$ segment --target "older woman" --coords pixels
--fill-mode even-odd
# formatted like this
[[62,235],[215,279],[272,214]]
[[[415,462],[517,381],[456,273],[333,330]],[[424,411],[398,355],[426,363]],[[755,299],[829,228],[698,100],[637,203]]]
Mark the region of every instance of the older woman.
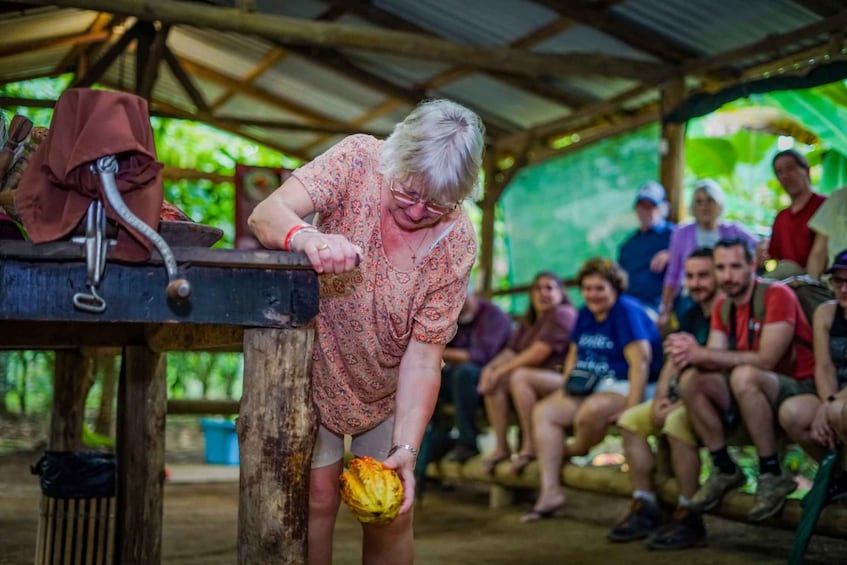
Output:
[[[669,260],[663,283],[662,297],[657,324],[664,329],[668,328],[675,303],[683,282],[685,261],[692,251],[699,248],[712,248],[717,241],[724,238],[735,237],[741,238],[753,249],[758,242],[758,237],[738,223],[720,220],[725,204],[725,196],[720,186],[713,179],[703,179],[696,184],[692,195],[691,212],[694,218],[693,222],[680,227],[672,234],[669,246]],[[691,302],[686,300],[676,311],[684,312],[691,306]]]
[[[387,526],[364,525],[363,562],[411,563],[413,559],[412,509],[415,489],[414,469],[417,450],[437,397],[443,348],[453,335],[477,248],[473,228],[460,203],[477,188],[484,142],[483,124],[474,113],[448,100],[434,100],[418,106],[384,142],[363,134],[348,137],[299,170],[254,210],[249,222],[263,246],[305,253],[320,276],[320,305],[313,358],[313,398],[319,412],[320,426],[312,461],[309,501],[308,551],[310,564],[332,563],[332,532],[340,503],[338,478],[342,470],[345,434],[352,436],[352,453],[377,458],[399,473],[405,489],[399,517]],[[317,212],[318,223],[314,227],[301,219]]]
[[[594,258],[585,262],[576,277],[585,303],[579,311],[564,369],[565,385],[542,400],[533,409],[534,431],[541,476],[541,490],[532,511],[522,517],[524,523],[551,517],[566,504],[566,496],[560,479],[562,464],[570,457],[585,454],[605,437],[608,428],[624,410],[640,403],[646,395],[651,396],[662,364],[662,346],[657,327],[644,308],[636,299],[623,294],[627,287],[627,274],[619,265],[605,258]],[[573,385],[594,379],[594,386],[580,387]],[[575,435],[568,440],[566,430],[572,427]]]
[[529,310],[521,325],[502,351],[483,368],[478,387],[479,392],[483,394],[487,418],[492,427],[496,443],[494,451],[483,463],[485,471],[492,474],[497,464],[510,458],[511,452],[507,439],[510,393],[514,403],[521,429],[521,444],[519,453],[510,466],[510,472],[518,474],[535,458],[531,418],[532,408],[538,399],[562,385],[561,366],[570,343],[570,334],[576,318],[576,312],[565,292],[561,279],[552,272],[541,272],[536,275],[531,286]]

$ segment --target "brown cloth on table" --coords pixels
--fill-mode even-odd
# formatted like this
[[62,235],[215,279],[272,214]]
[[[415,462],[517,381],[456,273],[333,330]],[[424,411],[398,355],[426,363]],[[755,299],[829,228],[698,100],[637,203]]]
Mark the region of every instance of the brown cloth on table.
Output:
[[156,231],[163,199],[161,172],[162,166],[157,160],[147,103],[144,99],[131,94],[79,88],[66,90],[57,101],[47,137],[34,153],[16,191],[16,208],[31,240],[36,243],[60,240],[69,235],[83,218],[90,203],[97,198],[103,202],[108,218],[119,223],[117,242],[109,257],[126,261],[139,262],[149,259],[152,243],[118,218],[107,201],[98,174],[91,170],[91,164],[102,156],[115,155],[118,165],[116,183],[127,208]]

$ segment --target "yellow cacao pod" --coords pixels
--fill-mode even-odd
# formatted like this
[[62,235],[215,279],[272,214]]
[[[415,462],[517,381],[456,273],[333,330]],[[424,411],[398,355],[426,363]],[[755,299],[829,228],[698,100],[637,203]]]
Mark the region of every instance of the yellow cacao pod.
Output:
[[394,470],[385,468],[381,462],[367,456],[354,458],[350,463],[348,469],[343,472],[340,477],[341,489],[341,498],[348,506],[356,518],[362,523],[377,524],[385,524],[391,522],[398,514],[403,498],[403,488],[399,476]]

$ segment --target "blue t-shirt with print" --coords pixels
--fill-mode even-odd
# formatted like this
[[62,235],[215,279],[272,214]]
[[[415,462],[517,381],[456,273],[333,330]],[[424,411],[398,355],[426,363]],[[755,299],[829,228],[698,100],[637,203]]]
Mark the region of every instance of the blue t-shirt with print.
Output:
[[656,323],[652,321],[639,301],[627,295],[620,295],[604,321],[598,322],[587,307],[580,308],[571,341],[577,345],[577,360],[576,367],[603,376],[613,376],[619,380],[626,380],[628,376],[628,364],[624,355],[624,347],[635,340],[648,340],[652,350],[652,360],[650,366],[649,382],[656,381],[663,363],[662,352],[662,341]]

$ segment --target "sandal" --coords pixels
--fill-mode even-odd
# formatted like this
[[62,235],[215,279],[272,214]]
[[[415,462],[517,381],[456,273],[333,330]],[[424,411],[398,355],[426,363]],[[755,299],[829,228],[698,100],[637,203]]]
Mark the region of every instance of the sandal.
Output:
[[498,464],[504,461],[511,459],[511,453],[506,453],[500,455],[491,457],[483,461],[482,466],[483,472],[488,475],[493,475]]
[[536,460],[536,454],[519,454],[514,460],[509,467],[509,473],[516,475],[521,475],[525,468],[532,462]]
[[560,511],[565,507],[566,503],[562,503],[545,509],[534,509],[520,517],[520,523],[530,523],[543,520],[551,519]]

